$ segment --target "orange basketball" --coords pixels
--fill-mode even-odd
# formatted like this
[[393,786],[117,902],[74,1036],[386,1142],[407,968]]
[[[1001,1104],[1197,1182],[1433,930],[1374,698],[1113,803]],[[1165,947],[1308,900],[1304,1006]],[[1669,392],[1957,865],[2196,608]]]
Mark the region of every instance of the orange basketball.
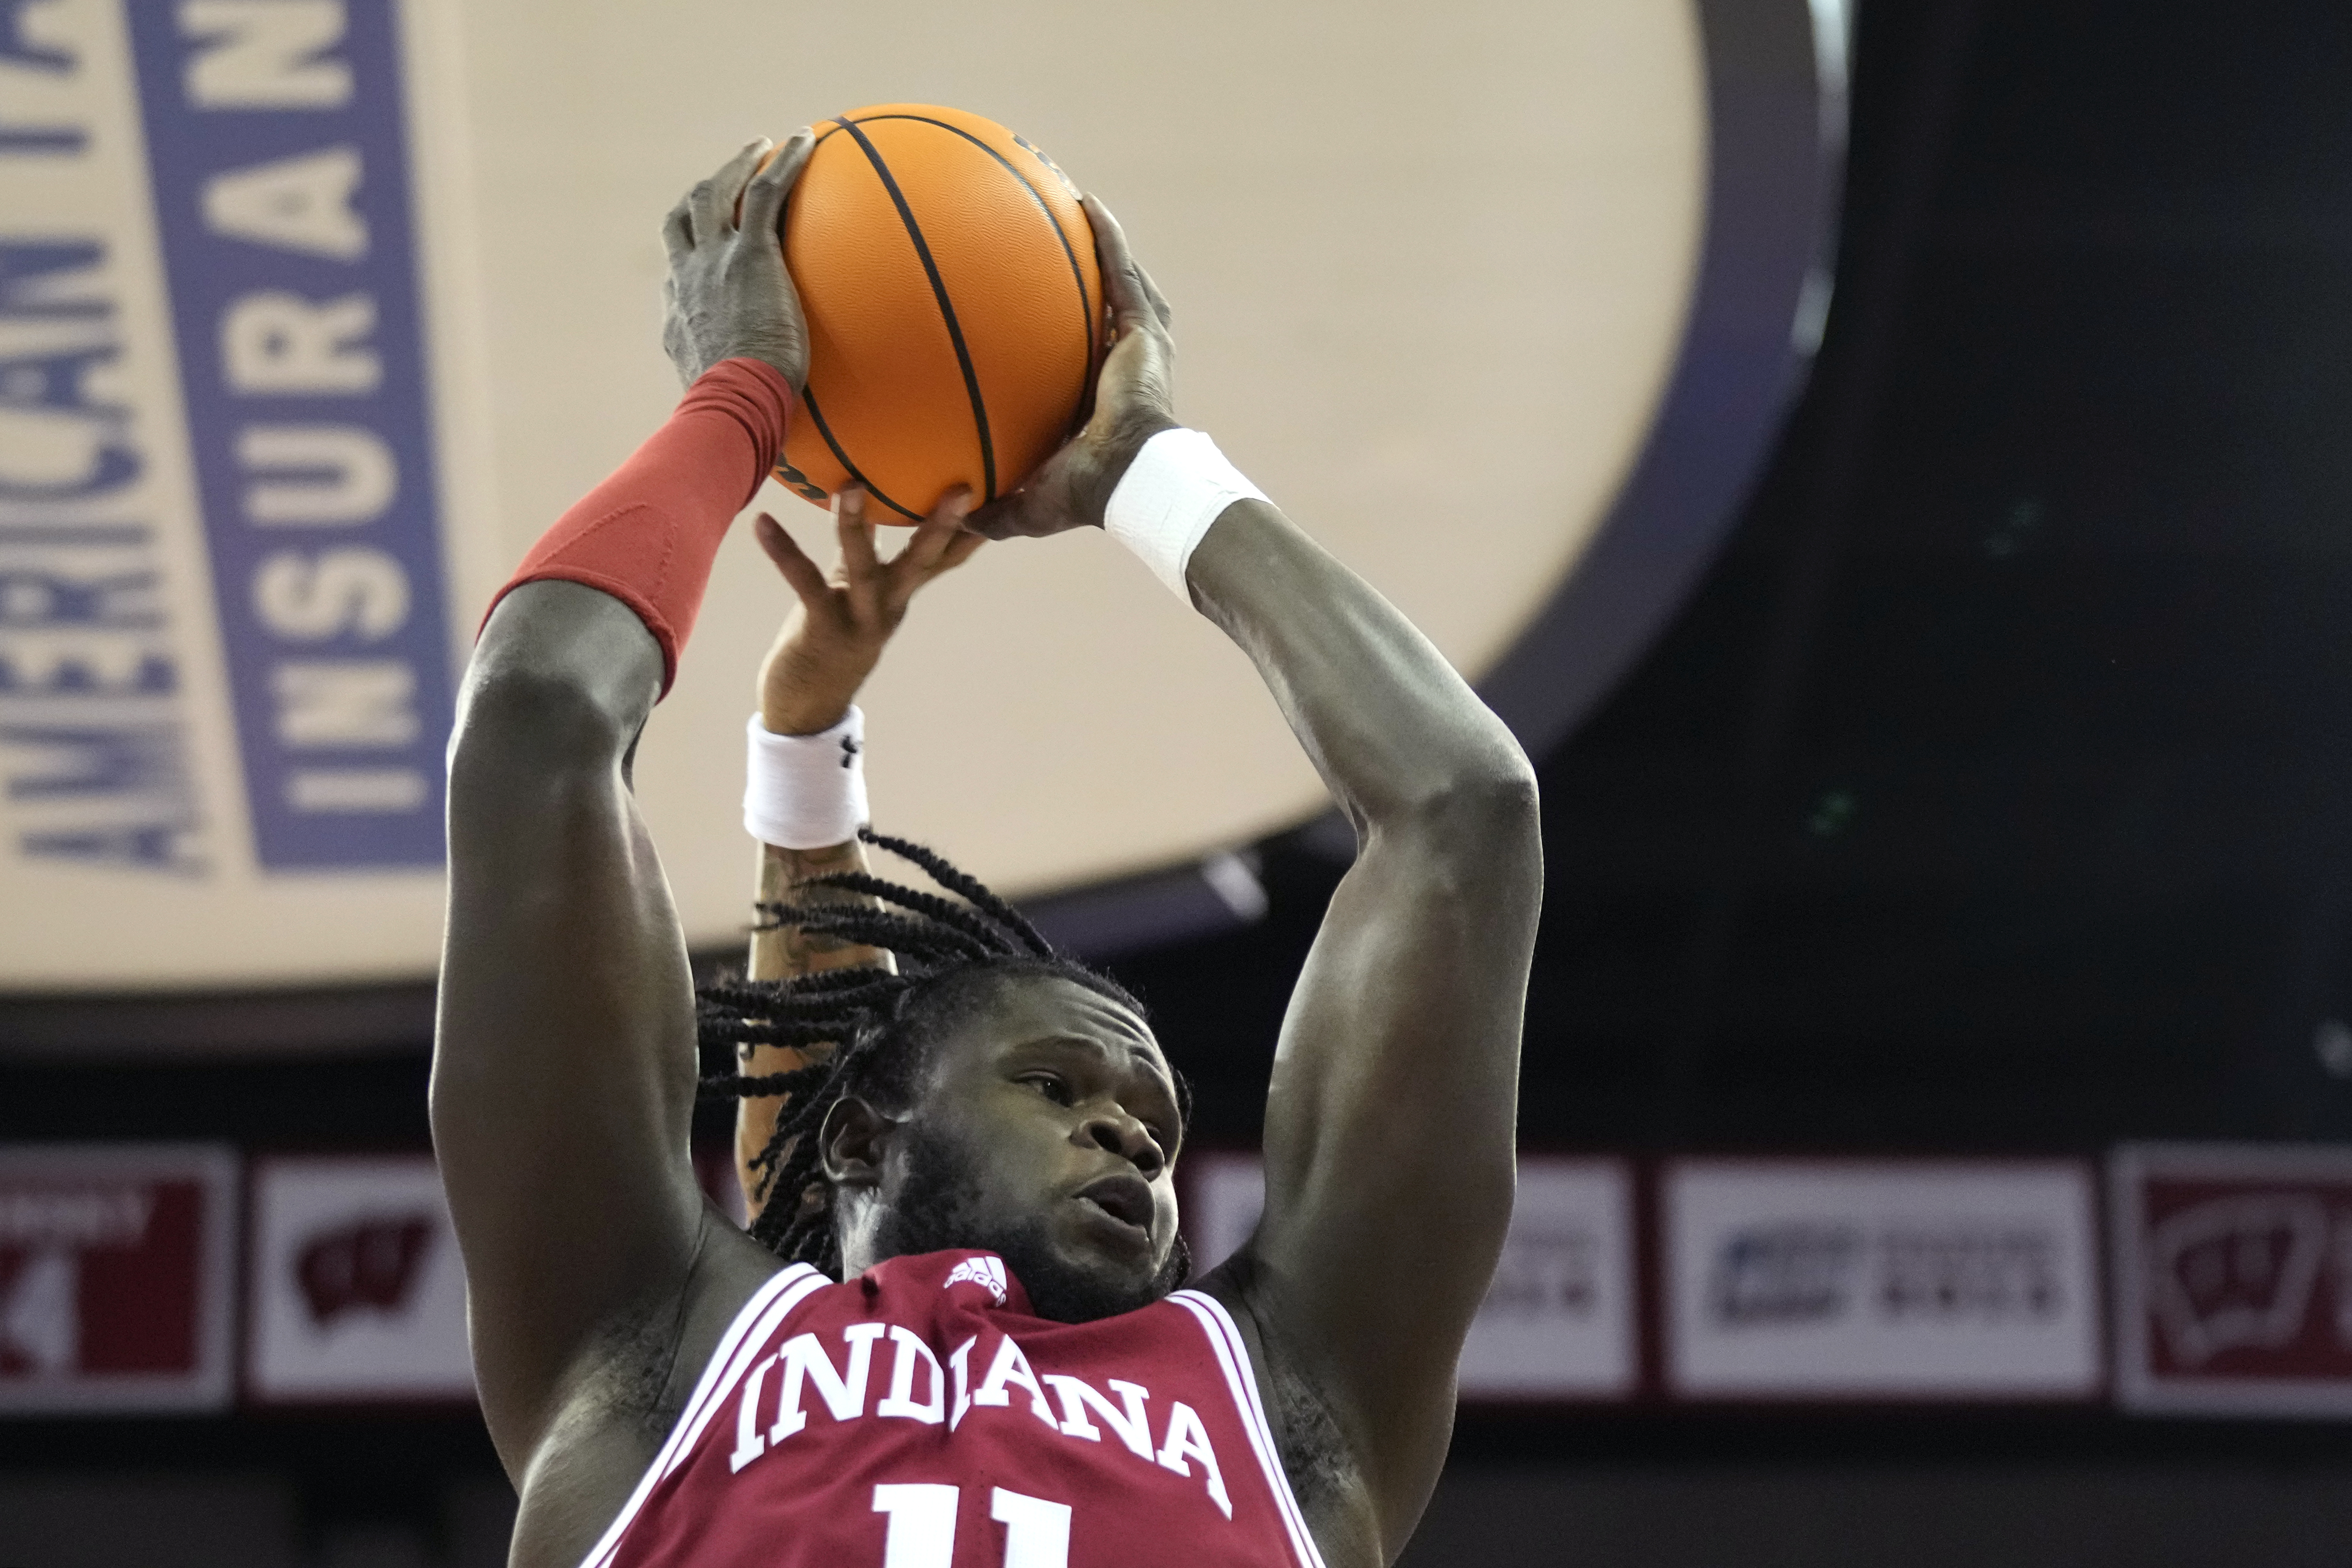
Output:
[[1102,296],[1091,228],[1074,187],[1052,161],[1003,126],[971,113],[925,104],[862,108],[816,126],[816,145],[788,201],[783,249],[812,335],[808,380],[775,472],[794,491],[819,504],[852,482],[870,493],[869,518],[903,524],[921,519],[952,486],[969,486],[978,505],[1011,490],[1074,432],[1101,338]]

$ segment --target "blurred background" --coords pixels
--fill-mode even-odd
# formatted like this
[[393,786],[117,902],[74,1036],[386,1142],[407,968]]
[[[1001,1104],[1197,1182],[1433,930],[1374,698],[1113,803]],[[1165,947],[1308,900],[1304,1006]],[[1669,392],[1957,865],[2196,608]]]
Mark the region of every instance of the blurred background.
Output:
[[[2352,689],[2336,625],[2352,598],[2352,460],[2336,425],[2352,379],[2352,16],[2336,7],[1651,0],[1449,7],[1095,8],[1059,61],[1148,57],[1131,78],[1037,64],[947,7],[846,18],[784,5],[409,7],[294,0],[38,0],[0,9],[0,753],[7,763],[0,952],[0,1566],[263,1564],[457,1568],[499,1563],[513,1501],[467,1396],[457,1276],[425,1139],[440,706],[479,602],[535,531],[661,415],[651,218],[745,134],[890,98],[959,102],[1031,131],[1118,208],[1180,307],[1187,416],[1426,623],[1529,744],[1544,784],[1549,889],[1526,1030],[1519,1217],[1469,1353],[1453,1458],[1410,1564],[2336,1564],[2352,1543]],[[1244,671],[1125,561],[987,551],[876,700],[877,806],[1003,883],[1141,995],[1198,1091],[1187,1219],[1205,1254],[1248,1225],[1265,1067],[1286,995],[1346,854]],[[263,567],[236,429],[370,420],[412,498],[341,532],[404,570],[413,717],[329,785],[269,722],[275,651],[244,582]],[[735,824],[733,727],[778,596],[739,553],[647,754],[655,828],[707,964],[727,963],[750,862]],[[363,388],[240,387],[218,323],[239,298],[370,297],[380,375]],[[318,208],[259,201],[282,267],[221,246],[221,174],[351,148],[367,176],[299,164]],[[1010,769],[973,805],[958,762],[1023,729],[1083,737],[1050,808]],[[1026,627],[999,681],[925,693],[1010,616]],[[703,47],[763,27],[807,80]],[[278,483],[352,488],[360,470],[332,452],[284,465]]]

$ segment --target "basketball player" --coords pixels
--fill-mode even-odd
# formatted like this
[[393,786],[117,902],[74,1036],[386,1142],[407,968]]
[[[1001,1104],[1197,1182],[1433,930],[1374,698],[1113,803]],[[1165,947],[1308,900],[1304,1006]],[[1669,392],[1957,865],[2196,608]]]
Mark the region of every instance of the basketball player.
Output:
[[[703,1038],[815,1049],[794,1071],[730,1077],[728,1092],[784,1096],[753,1235],[703,1200],[688,1163],[698,1022],[680,928],[628,782],[639,730],[672,678],[721,533],[772,466],[808,350],[777,224],[811,140],[803,131],[762,169],[756,142],[689,194],[667,221],[673,302],[665,342],[688,390],[667,424],[537,545],[488,619],[461,696],[450,783],[451,891],[432,1103],[437,1149],[467,1266],[482,1409],[521,1500],[511,1561],[527,1568],[1025,1568],[1388,1563],[1402,1550],[1446,1455],[1459,1347],[1496,1258],[1511,1204],[1517,1051],[1541,873],[1532,773],[1507,731],[1398,612],[1297,529],[1172,414],[1168,312],[1105,209],[1089,201],[1114,332],[1086,429],[1013,496],[969,515],[955,497],[914,538],[899,587],[951,565],[957,528],[1003,537],[1108,526],[1249,655],[1360,835],[1280,1035],[1265,1125],[1265,1211],[1250,1242],[1184,1291],[1172,1173],[1183,1136],[1181,1091],[1139,1006],[1115,985],[1052,953],[1011,909],[936,858],[900,845],[958,897],[935,897],[846,873],[767,912],[773,923],[891,953],[898,963],[714,989],[702,1007]],[[760,726],[747,815],[821,852],[854,837],[856,735],[772,735]],[[1049,756],[940,760],[1027,770],[1040,791],[1066,788]],[[1016,680],[979,648],[972,678]]]

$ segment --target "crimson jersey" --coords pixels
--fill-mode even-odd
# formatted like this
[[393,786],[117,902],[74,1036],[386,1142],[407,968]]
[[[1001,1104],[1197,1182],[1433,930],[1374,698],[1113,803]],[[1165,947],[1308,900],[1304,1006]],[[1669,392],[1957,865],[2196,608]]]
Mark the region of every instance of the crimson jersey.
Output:
[[1323,1568],[1279,1461],[1243,1343],[1228,1313],[1210,1296],[1188,1290],[1136,1312],[1076,1325],[1039,1319],[999,1258],[985,1252],[953,1250],[890,1260],[841,1285],[796,1264],[768,1280],[730,1324],[663,1448],[583,1568]]

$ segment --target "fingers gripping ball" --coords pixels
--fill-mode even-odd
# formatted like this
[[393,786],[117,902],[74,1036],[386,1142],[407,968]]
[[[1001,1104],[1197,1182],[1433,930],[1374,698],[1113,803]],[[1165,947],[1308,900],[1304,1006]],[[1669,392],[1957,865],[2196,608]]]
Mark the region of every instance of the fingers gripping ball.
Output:
[[807,319],[811,347],[807,383],[776,471],[787,486],[818,503],[853,482],[868,491],[876,521],[917,523],[954,486],[968,486],[977,506],[1012,490],[1076,429],[1102,338],[1103,299],[1091,227],[1076,191],[1051,160],[994,121],[951,109],[901,103],[864,108],[818,125],[815,147],[790,197],[783,225],[784,253]]

